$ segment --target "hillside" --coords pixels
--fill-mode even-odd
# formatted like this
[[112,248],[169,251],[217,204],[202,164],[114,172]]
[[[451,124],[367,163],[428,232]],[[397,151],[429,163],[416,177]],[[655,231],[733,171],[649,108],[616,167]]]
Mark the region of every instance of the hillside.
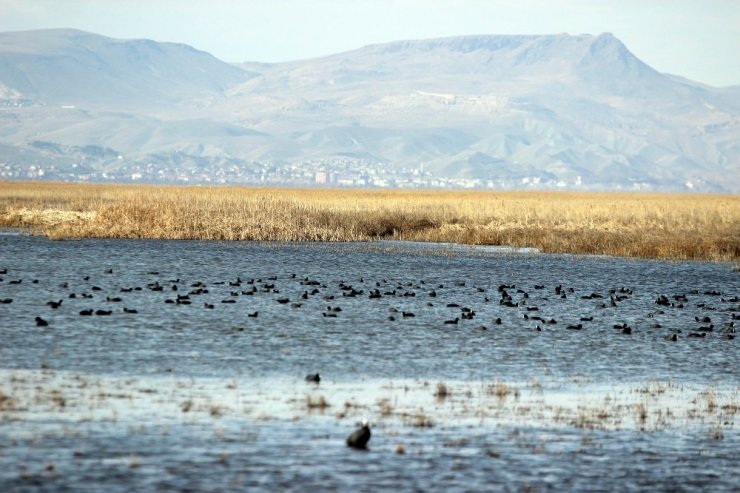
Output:
[[184,99],[197,98],[219,93],[224,89],[248,78],[248,73],[218,60],[209,54],[181,44],[155,42],[150,40],[119,40],[75,30],[54,29],[52,30],[0,33],[0,85],[12,89],[27,99],[46,104],[58,104],[86,106],[96,104],[118,105],[122,107],[141,106],[154,103],[177,104]]
[[474,186],[594,189],[740,191],[740,88],[719,89],[656,71],[638,59],[614,35],[470,36],[379,44],[325,57],[278,64],[247,63],[232,66],[187,46],[143,40],[116,40],[78,31],[59,30],[0,34],[0,99],[4,99],[0,142],[0,175],[30,166],[45,167],[44,177],[73,176],[72,165],[84,166],[84,178],[99,179],[309,184],[325,173],[327,183],[390,184],[413,186]]

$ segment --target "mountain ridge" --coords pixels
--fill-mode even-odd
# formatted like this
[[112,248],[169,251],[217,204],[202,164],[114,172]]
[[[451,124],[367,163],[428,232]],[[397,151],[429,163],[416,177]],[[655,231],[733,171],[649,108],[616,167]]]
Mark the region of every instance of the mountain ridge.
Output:
[[[139,98],[143,104],[176,102],[181,98],[193,98],[217,92],[248,77],[248,73],[218,60],[208,53],[180,43],[165,43],[144,39],[122,40],[71,29],[50,29],[37,31],[20,31],[0,34],[0,83],[13,87],[22,94],[49,103],[67,103],[72,104],[103,103],[128,105],[133,98]],[[199,70],[187,71],[186,67],[198,65]],[[173,73],[169,76],[165,75],[166,70]],[[127,72],[137,76],[129,77]]]
[[[346,52],[292,62],[228,64],[186,45],[142,40],[120,40],[74,30],[50,30],[0,34],[0,104],[7,124],[0,128],[0,176],[23,177],[31,159],[36,170],[46,161],[58,163],[57,170],[84,163],[93,179],[210,180],[209,175],[233,182],[321,183],[318,176],[345,176],[342,183],[361,185],[391,183],[424,186],[542,187],[605,190],[740,191],[740,124],[738,88],[720,89],[655,71],[637,57],[614,35],[471,35],[373,44]],[[96,148],[116,150],[116,159],[99,159],[84,152]]]

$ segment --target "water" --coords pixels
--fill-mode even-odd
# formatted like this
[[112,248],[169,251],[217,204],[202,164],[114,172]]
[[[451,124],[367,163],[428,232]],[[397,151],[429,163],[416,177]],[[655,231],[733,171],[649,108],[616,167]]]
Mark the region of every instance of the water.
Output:
[[[740,438],[734,421],[740,401],[737,342],[733,324],[739,310],[740,275],[725,264],[544,255],[533,251],[391,243],[339,244],[279,244],[97,240],[55,242],[11,233],[0,236],[0,300],[13,300],[0,305],[0,491],[261,490],[555,490],[733,490],[740,481],[736,452]],[[373,433],[368,452],[349,450],[343,441],[363,417],[370,419]],[[81,316],[82,310],[110,310],[110,315]],[[319,372],[319,385],[304,382],[303,375]],[[56,310],[46,302],[63,300]],[[37,315],[50,325],[36,326]],[[501,304],[504,290],[511,306]],[[655,303],[665,295],[669,305]]]

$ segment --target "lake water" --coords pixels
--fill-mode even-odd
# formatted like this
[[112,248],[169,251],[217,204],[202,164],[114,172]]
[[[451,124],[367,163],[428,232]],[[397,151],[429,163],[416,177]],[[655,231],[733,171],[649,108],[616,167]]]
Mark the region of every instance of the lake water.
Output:
[[[51,241],[6,230],[0,242],[0,491],[263,490],[627,491],[644,490],[738,491],[740,435],[735,419],[740,401],[740,372],[735,325],[740,317],[740,275],[729,264],[655,261],[539,254],[535,251],[400,243],[298,244],[105,240]],[[367,452],[348,449],[344,439],[367,417],[373,433]],[[304,375],[320,373],[319,384],[304,382]],[[49,323],[38,327],[36,316]]]

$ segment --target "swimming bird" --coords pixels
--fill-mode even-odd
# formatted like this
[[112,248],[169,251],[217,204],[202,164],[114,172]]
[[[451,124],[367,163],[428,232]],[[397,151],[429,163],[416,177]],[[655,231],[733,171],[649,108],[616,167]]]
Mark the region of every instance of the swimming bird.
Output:
[[35,319],[36,325],[40,327],[45,327],[49,325],[49,323],[45,320],[42,318],[37,316]]
[[309,374],[305,376],[305,381],[310,383],[314,383],[318,384],[321,380],[319,372],[314,374]]
[[352,448],[364,450],[367,449],[367,444],[371,437],[371,431],[367,419],[363,419],[361,423],[361,427],[350,434],[346,441],[347,445]]

